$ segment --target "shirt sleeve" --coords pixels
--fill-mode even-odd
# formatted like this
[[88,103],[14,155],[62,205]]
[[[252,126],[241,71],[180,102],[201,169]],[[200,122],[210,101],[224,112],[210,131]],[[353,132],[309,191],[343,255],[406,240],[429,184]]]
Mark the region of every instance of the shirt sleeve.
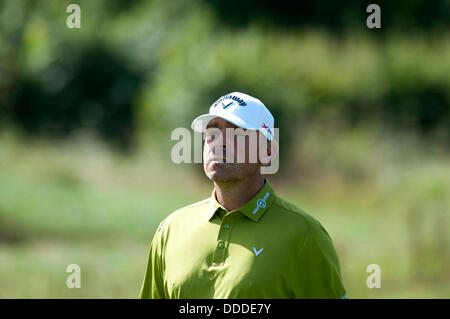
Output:
[[164,291],[164,267],[162,225],[164,221],[160,223],[160,224],[151,242],[149,251],[148,260],[146,271],[144,279],[139,295],[139,299],[165,299],[166,297]]
[[346,299],[347,297],[342,281],[338,258],[330,236],[320,223],[313,226],[309,237],[298,253],[296,262],[296,266],[294,277],[294,298]]

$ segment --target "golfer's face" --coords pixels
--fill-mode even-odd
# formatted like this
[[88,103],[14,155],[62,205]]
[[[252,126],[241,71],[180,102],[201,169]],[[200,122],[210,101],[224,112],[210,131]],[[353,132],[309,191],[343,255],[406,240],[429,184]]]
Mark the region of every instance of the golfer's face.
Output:
[[[250,155],[249,150],[256,153],[256,150],[249,146],[251,139],[249,136],[243,136],[239,139],[239,130],[235,130],[237,127],[233,124],[221,118],[215,118],[209,122],[206,132],[203,157],[204,157],[204,169],[207,176],[213,181],[219,182],[236,181],[244,178],[259,171],[260,166],[255,160],[253,164],[249,159]],[[254,130],[255,138],[255,142],[257,147],[257,134]],[[227,135],[227,128],[234,130],[229,130]],[[230,134],[230,132],[235,132],[235,134]]]

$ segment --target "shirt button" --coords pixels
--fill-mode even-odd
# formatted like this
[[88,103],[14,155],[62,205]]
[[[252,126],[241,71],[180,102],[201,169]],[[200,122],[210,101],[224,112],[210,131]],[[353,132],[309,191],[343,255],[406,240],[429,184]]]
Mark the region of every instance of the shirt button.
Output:
[[219,241],[218,246],[217,244],[218,248],[223,249],[224,247],[224,242],[223,241]]
[[230,224],[226,223],[225,225],[224,223],[224,228],[226,229],[230,229]]

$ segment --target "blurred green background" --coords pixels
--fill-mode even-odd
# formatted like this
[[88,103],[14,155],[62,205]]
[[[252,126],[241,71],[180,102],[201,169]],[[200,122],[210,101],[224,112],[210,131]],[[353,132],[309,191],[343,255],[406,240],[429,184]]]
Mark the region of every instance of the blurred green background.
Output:
[[[205,112],[220,95],[239,90],[259,98],[273,111],[276,127],[280,127],[280,171],[269,178],[277,192],[313,215],[325,226],[333,240],[340,259],[344,283],[350,298],[450,298],[450,147],[450,1],[380,1],[382,29],[367,29],[366,1],[329,2],[321,0],[292,5],[267,1],[205,0],[178,1],[116,0],[64,1],[0,0],[0,298],[136,298],[144,276],[149,244],[159,222],[173,210],[209,196],[212,185],[204,175],[201,164],[172,164],[170,132],[177,127],[189,127],[193,117]],[[72,2],[81,6],[81,29],[68,29],[66,7]],[[81,289],[68,289],[66,268],[70,263],[81,266]],[[381,289],[368,289],[366,266],[377,263],[381,268]]]

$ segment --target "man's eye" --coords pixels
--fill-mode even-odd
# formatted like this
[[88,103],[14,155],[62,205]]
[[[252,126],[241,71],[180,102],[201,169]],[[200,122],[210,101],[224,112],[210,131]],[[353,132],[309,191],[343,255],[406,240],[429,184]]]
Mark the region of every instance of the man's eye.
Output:
[[212,138],[219,137],[221,133],[219,130],[212,128],[208,129],[206,129],[205,132],[206,138]]

